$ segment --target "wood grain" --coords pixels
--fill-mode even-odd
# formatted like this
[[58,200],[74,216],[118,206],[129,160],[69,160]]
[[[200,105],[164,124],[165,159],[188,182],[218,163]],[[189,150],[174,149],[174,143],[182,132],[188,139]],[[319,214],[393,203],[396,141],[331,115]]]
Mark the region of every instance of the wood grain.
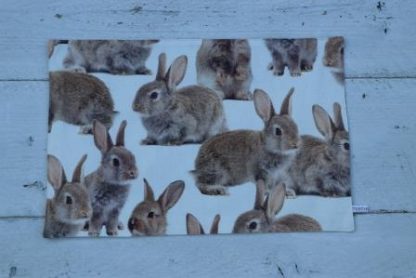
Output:
[[346,77],[416,77],[416,57],[413,52],[416,47],[416,38],[414,34],[416,2],[411,0],[372,1],[348,0],[293,1],[289,0],[272,1],[262,0],[254,2],[248,0],[235,2],[236,1],[173,1],[169,0],[157,1],[106,1],[105,5],[99,0],[85,2],[81,0],[48,2],[24,0],[18,1],[7,0],[2,2],[0,13],[0,51],[3,63],[7,65],[0,73],[0,80],[30,80],[47,79],[47,39],[82,39],[115,38],[126,39],[151,38],[244,37],[254,38],[277,37],[325,37],[333,35],[343,35],[346,39]]
[[[3,192],[0,196],[0,277],[271,277],[416,277],[416,201],[416,148],[414,143],[416,136],[416,95],[414,91],[416,84],[416,38],[414,34],[416,2],[411,0],[370,1],[350,0],[292,1],[288,0],[270,1],[171,1],[97,1],[21,1],[3,0],[0,11],[0,102],[3,106],[0,110],[0,182]],[[53,38],[116,38],[125,39],[150,38],[244,37],[325,37],[332,35],[343,35],[346,39],[346,84],[349,124],[351,135],[352,158],[353,200],[356,204],[369,205],[373,215],[356,215],[356,233],[287,234],[250,236],[185,237],[177,236],[154,238],[105,240],[71,239],[51,241],[41,238],[43,216],[46,155],[48,90],[47,75],[47,40]]]
[[16,275],[12,277],[181,277],[333,277],[341,278],[346,277],[416,277],[416,267],[414,260],[416,253],[416,243],[414,239],[416,232],[416,215],[363,215],[356,218],[357,230],[353,233],[300,233],[229,236],[225,235],[213,236],[176,236],[148,238],[102,239],[73,239],[47,240],[39,237],[43,224],[43,220],[18,220],[0,221],[0,235],[3,242],[14,242],[1,250],[2,256],[0,263],[0,277],[7,277],[13,270]]

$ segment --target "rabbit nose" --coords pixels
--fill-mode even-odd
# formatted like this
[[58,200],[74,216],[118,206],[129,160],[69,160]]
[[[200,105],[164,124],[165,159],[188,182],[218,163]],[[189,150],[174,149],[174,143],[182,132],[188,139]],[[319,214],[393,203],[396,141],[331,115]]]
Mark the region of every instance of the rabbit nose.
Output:
[[80,216],[84,218],[88,218],[89,216],[89,215],[88,211],[81,211],[80,214]]
[[132,170],[128,171],[128,173],[129,177],[134,179],[135,178],[137,177],[138,173],[138,171],[136,170]]

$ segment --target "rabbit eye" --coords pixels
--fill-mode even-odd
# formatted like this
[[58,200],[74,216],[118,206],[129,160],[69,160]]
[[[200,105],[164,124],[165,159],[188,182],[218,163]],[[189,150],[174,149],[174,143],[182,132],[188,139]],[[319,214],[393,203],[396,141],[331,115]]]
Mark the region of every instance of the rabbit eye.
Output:
[[154,100],[157,99],[158,95],[158,93],[157,92],[153,92],[150,94],[150,98]]
[[113,158],[112,162],[114,167],[119,167],[120,163],[119,159],[115,158]]
[[275,135],[279,136],[282,135],[282,130],[280,128],[276,127],[275,130]]
[[135,223],[135,219],[131,218],[130,218],[128,222],[128,227],[130,231],[134,229]]
[[248,227],[250,230],[255,230],[257,227],[257,223],[255,222],[251,222]]
[[72,198],[70,196],[66,196],[65,201],[65,202],[67,205],[71,205],[73,202]]
[[343,54],[344,56],[344,48],[341,48],[340,52],[342,56]]
[[150,218],[154,218],[155,216],[154,212],[149,212],[147,217]]
[[348,151],[350,148],[350,146],[348,142],[347,142],[343,144],[344,148],[344,149]]

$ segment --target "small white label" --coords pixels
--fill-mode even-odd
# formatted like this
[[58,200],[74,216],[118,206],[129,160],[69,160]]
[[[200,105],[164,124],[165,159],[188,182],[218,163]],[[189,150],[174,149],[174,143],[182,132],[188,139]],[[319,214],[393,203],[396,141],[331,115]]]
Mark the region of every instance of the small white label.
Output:
[[353,205],[352,208],[353,213],[361,214],[368,213],[369,211],[369,207],[366,205]]

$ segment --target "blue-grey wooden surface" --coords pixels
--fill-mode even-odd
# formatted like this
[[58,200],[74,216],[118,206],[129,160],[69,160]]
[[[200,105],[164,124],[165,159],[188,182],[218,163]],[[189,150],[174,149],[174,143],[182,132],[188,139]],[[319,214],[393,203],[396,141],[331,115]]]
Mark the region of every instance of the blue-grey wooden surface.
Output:
[[[416,106],[416,2],[411,0],[371,1],[354,0],[286,1],[149,1],[57,1],[1,0],[0,5],[0,144],[0,182],[2,189],[0,196],[0,277],[416,277],[416,114],[414,110]],[[45,196],[42,190],[46,180],[45,166],[48,94],[47,71],[47,40],[55,38],[130,38],[265,37],[325,37],[331,35],[343,35],[346,39],[346,88],[352,150],[353,202],[370,206],[370,214],[355,216],[356,233],[284,234],[251,236],[177,237],[108,240],[72,239],[52,241],[41,238]]]

